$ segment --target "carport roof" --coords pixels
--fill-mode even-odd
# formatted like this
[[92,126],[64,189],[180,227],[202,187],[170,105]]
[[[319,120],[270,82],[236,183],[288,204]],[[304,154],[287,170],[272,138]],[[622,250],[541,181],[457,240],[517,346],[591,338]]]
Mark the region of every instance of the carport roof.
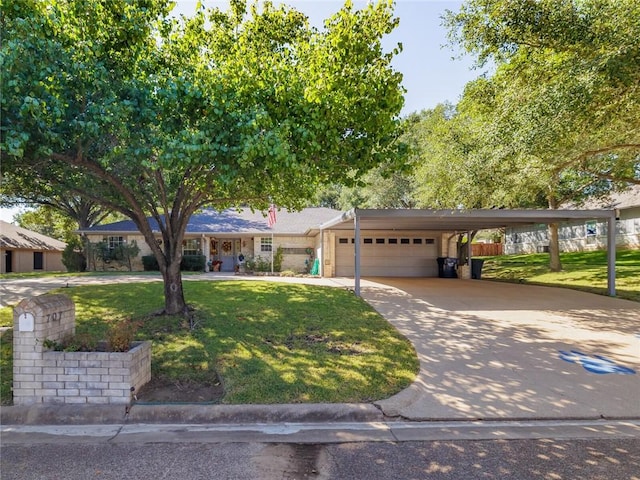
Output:
[[[615,210],[515,210],[489,209],[467,210],[379,209],[353,209],[319,226],[321,230],[355,230],[357,238],[361,230],[412,230],[465,231],[541,224],[560,223],[573,220],[589,220],[602,219],[608,221],[607,242],[608,289],[609,296],[615,296]],[[360,243],[355,241],[355,294],[360,297]]]
[[538,224],[560,223],[577,219],[590,220],[615,218],[615,210],[558,210],[524,209],[517,210],[495,209],[460,210],[394,209],[353,209],[321,225],[319,229],[344,230],[353,230],[356,216],[361,230],[427,230],[462,231],[488,229]]

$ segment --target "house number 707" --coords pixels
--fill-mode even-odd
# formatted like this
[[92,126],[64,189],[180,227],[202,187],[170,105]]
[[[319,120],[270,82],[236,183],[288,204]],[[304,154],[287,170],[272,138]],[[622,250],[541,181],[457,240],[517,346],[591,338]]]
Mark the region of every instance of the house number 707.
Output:
[[47,314],[46,318],[47,322],[51,321],[55,322],[56,321],[60,321],[63,313],[61,310],[60,312],[56,312],[48,314]]

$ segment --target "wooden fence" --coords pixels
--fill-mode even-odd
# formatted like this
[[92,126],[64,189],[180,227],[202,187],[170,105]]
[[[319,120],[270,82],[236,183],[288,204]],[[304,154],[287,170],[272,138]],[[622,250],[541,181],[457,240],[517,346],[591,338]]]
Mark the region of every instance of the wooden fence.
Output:
[[503,247],[502,243],[472,243],[472,254],[474,257],[479,256],[489,256],[502,255],[503,251]]

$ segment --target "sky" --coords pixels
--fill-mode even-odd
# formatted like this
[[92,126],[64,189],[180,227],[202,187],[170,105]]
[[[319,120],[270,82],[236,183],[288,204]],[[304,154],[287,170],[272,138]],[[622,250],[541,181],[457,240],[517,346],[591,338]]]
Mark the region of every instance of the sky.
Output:
[[[458,11],[462,3],[460,0],[396,0],[395,14],[400,20],[398,27],[384,39],[385,50],[389,51],[401,42],[403,50],[394,60],[393,65],[395,69],[403,74],[403,85],[406,90],[405,103],[401,115],[405,116],[411,113],[435,107],[439,103],[446,102],[457,103],[466,83],[478,77],[483,72],[473,69],[473,59],[467,55],[460,58],[460,53],[445,46],[447,42],[447,30],[441,26],[441,17],[447,10]],[[274,4],[283,3],[294,7],[307,15],[312,25],[321,28],[324,20],[340,9],[343,4],[341,0],[272,0]],[[198,0],[176,0],[176,6],[171,14],[178,15],[183,14],[189,16],[195,11]],[[0,209],[0,219],[11,223],[14,215],[21,209]],[[204,6],[226,8],[229,1],[221,0],[201,0]],[[363,0],[353,0],[355,8],[362,8],[367,2]]]

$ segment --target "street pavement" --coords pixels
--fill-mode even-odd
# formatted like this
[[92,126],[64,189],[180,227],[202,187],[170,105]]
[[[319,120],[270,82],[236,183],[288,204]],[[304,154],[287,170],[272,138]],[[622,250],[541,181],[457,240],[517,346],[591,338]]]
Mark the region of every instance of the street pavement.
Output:
[[216,443],[125,443],[105,444],[83,443],[59,443],[2,445],[2,480],[85,480],[90,479],[113,480],[137,479],[144,480],[181,479],[198,480],[293,480],[313,479],[324,480],[407,480],[418,479],[441,480],[511,479],[518,480],[637,480],[640,469],[640,440],[627,438],[558,440],[545,438],[528,440],[475,440],[387,442],[354,442],[329,444],[236,442]]

